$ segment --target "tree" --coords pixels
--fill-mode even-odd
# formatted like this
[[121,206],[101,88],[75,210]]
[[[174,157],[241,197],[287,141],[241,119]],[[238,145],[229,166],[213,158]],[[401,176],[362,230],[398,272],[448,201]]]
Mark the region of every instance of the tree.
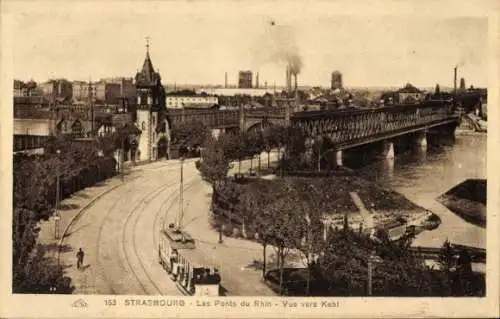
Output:
[[306,150],[305,142],[306,138],[305,134],[297,127],[289,127],[284,129],[284,131],[281,135],[281,140],[285,148],[285,163],[284,163],[287,168],[294,169],[298,168],[301,165],[300,160],[301,156]]
[[180,124],[172,127],[171,132],[171,140],[173,144],[185,145],[187,147],[192,148],[196,148],[202,145],[205,141],[210,135],[210,130],[203,122],[195,120]]
[[[286,198],[282,198],[275,200],[273,204],[268,206],[265,214],[267,214],[266,222],[262,224],[261,232],[268,238],[270,243],[275,249],[277,257],[277,262],[280,273],[280,295],[284,294],[283,278],[284,272],[285,259],[291,249],[298,246],[303,234],[300,225],[303,221],[304,217],[297,213],[290,205],[290,201]],[[283,184],[281,186],[288,187],[287,185]]]
[[253,159],[254,155],[259,154],[259,163],[260,161],[260,153],[262,152],[263,148],[263,141],[261,132],[256,132],[252,131],[254,132],[248,132],[242,135],[242,142],[245,155],[246,156],[250,156],[251,158],[251,169],[253,166]]
[[284,128],[280,126],[273,125],[265,128],[262,132],[262,149],[268,153],[268,169],[270,165],[270,154],[273,148],[278,148],[278,159],[279,157],[280,146],[282,148],[285,144],[285,139]]
[[215,192],[216,187],[225,181],[230,167],[230,160],[226,153],[227,151],[225,142],[230,141],[224,138],[217,139],[210,137],[206,139],[204,146],[203,161],[200,162],[199,169],[204,180],[212,184],[212,186]]
[[334,230],[329,234],[324,252],[318,263],[318,275],[325,285],[323,288],[329,295],[346,296],[362,296],[366,295],[367,262],[371,251],[371,244],[364,235],[360,235],[352,231]]
[[13,265],[18,266],[26,264],[30,254],[36,244],[39,228],[37,224],[36,215],[33,211],[28,210],[24,208],[14,208],[13,217],[13,229],[12,233],[13,245]]
[[[306,262],[307,272],[306,291],[306,295],[310,295],[311,272],[315,261],[325,249],[325,242],[322,236],[324,226],[318,213],[319,205],[317,205],[317,201],[301,201],[301,203],[296,211],[298,215],[299,221],[298,225],[299,231],[302,235],[302,239],[299,243],[298,240],[294,243],[298,244],[295,248],[302,252],[303,255]],[[302,216],[304,220],[300,223],[300,217]]]
[[268,156],[267,157],[268,160],[267,165],[268,169],[270,166],[270,154],[272,150],[272,148],[276,146],[275,142],[276,138],[273,135],[272,125],[271,127],[266,127],[262,132],[263,149],[267,152]]
[[60,265],[54,265],[54,261],[49,258],[45,257],[45,252],[42,245],[35,248],[28,261],[22,265],[14,265],[13,270],[13,292],[16,293],[43,294],[71,294],[73,290],[70,278],[64,276],[63,269]]

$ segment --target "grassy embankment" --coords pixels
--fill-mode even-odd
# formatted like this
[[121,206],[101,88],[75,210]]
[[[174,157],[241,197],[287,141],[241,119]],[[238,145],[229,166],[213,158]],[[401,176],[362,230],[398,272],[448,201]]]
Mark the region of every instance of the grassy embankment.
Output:
[[[420,231],[426,228],[436,227],[439,223],[439,218],[423,208],[413,203],[397,192],[384,189],[377,185],[347,172],[337,172],[328,177],[303,177],[289,176],[272,180],[258,179],[251,179],[239,184],[231,180],[217,190],[213,200],[214,224],[224,224],[225,234],[241,233],[244,218],[245,222],[246,237],[251,238],[256,230],[253,226],[253,221],[273,202],[282,198],[287,198],[292,208],[302,202],[314,202],[313,206],[317,212],[326,218],[331,226],[341,228],[346,214],[348,218],[349,226],[353,229],[366,228],[367,224],[351,197],[350,192],[357,193],[372,217],[375,227],[389,229],[406,225],[417,225],[416,230]],[[234,228],[239,229],[235,233]]]

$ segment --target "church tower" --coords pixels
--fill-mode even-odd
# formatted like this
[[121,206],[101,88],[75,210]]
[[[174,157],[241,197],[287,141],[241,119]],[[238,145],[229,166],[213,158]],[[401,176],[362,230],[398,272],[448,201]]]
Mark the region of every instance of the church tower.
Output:
[[140,161],[147,160],[157,160],[161,158],[168,158],[169,150],[169,132],[168,123],[166,119],[165,91],[161,81],[160,73],[154,71],[153,65],[150,57],[149,46],[149,42],[147,42],[146,49],[146,56],[142,68],[135,76],[135,83],[137,95],[137,108],[136,125],[141,131],[138,143],[138,157]]

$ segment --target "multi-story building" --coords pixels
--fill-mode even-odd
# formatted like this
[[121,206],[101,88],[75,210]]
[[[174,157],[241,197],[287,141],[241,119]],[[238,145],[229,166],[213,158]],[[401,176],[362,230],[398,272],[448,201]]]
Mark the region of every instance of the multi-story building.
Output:
[[[136,102],[136,87],[135,87],[133,78],[119,77],[116,77],[112,78],[105,78],[100,81],[110,84],[118,84],[120,88],[119,90],[119,94],[120,98],[125,99],[127,100],[129,104],[132,104]],[[113,86],[112,90],[116,89]]]
[[39,85],[42,91],[44,96],[57,100],[71,100],[73,93],[73,87],[72,83],[65,79],[58,79],[54,80],[50,80],[46,82]]
[[253,75],[252,71],[241,71],[239,72],[238,81],[238,88],[253,88],[252,83]]
[[343,89],[342,74],[342,73],[338,71],[334,71],[331,75],[331,89],[334,90],[339,89],[339,90]]
[[410,104],[415,103],[422,100],[425,96],[425,93],[409,83],[402,88],[397,91],[396,92],[398,100],[398,103]]
[[41,93],[38,87],[36,82],[33,81],[25,82],[18,80],[14,80],[13,96],[16,97],[24,97],[37,96],[41,95]]
[[122,100],[126,99],[128,104],[133,104],[136,100],[136,90],[132,78],[105,78],[93,83],[78,81],[73,82],[73,101],[78,104],[83,103],[87,103],[89,100],[89,90],[93,101],[98,104],[112,104],[114,105],[121,104]]
[[93,101],[95,98],[96,94],[95,90],[95,86],[91,83],[83,81],[74,81],[73,84],[73,101],[75,104],[79,104],[88,103],[89,101],[89,96]]
[[166,97],[166,104],[167,108],[206,108],[211,107],[218,104],[218,97],[213,95],[209,95],[205,93],[197,94],[193,91],[184,90],[176,92],[168,93]]
[[121,88],[120,84],[114,83],[109,83],[103,80],[102,80],[93,84],[95,88],[95,99],[96,103],[105,104],[119,104],[121,96]]

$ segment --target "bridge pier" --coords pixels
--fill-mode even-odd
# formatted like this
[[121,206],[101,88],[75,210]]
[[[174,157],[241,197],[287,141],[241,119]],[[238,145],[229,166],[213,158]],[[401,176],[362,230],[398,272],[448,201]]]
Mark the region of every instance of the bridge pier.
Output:
[[212,129],[211,132],[213,137],[217,139],[218,139],[221,134],[225,133],[225,129],[223,128],[219,129]]
[[305,143],[305,150],[304,157],[303,159],[311,163],[316,163],[315,159],[314,158],[314,142],[315,142],[314,138],[306,138]]
[[427,149],[427,133],[424,129],[424,131],[416,132],[415,134],[414,145],[418,148],[423,149]]
[[394,159],[395,155],[394,147],[394,143],[391,141],[387,141],[387,140],[382,143],[382,152],[381,157],[385,159]]
[[339,166],[343,166],[343,151],[341,150],[337,150],[336,153],[336,165]]

